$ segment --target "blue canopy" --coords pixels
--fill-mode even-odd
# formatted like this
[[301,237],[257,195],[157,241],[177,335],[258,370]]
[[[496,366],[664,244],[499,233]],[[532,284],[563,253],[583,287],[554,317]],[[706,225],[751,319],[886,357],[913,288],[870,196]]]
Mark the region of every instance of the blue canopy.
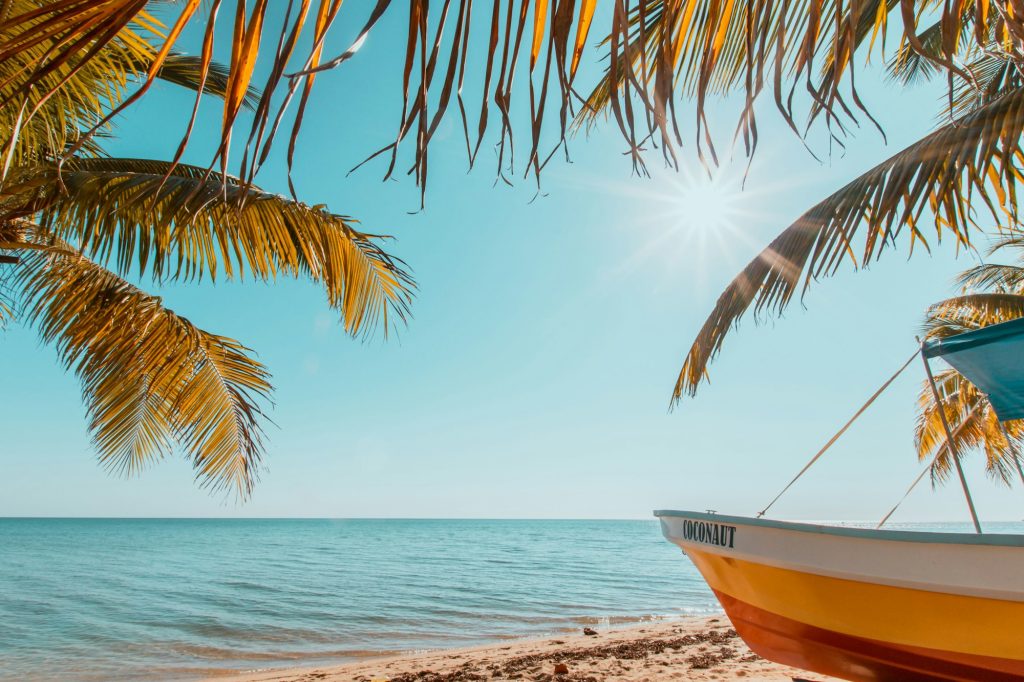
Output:
[[926,358],[941,357],[987,395],[1000,421],[1005,421],[1024,418],[1024,317],[938,340],[926,342],[922,350]]

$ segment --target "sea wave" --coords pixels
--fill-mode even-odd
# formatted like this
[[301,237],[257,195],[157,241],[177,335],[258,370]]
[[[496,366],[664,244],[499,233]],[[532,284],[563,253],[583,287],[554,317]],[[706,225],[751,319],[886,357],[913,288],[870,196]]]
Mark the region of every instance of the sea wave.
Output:
[[665,540],[655,521],[536,521],[106,520],[0,519],[4,560],[0,565],[0,618],[11,627],[0,628],[0,680],[190,680],[222,672],[307,663],[317,665],[363,657],[569,632],[585,626],[614,626],[717,612],[717,604],[691,565]]

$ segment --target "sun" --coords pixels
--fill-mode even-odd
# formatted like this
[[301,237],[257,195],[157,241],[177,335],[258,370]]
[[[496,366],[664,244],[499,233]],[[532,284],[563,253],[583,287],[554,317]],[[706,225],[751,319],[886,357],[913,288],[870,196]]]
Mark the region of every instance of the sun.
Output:
[[[705,167],[694,160],[641,181],[617,182],[591,177],[583,184],[587,189],[621,197],[625,215],[613,223],[621,240],[615,264],[606,271],[609,278],[632,277],[641,272],[658,289],[674,290],[682,284],[698,295],[711,285],[718,286],[723,272],[735,273],[764,246],[764,228],[786,224],[790,218],[779,211],[779,199],[797,184],[791,174],[765,176],[764,168],[771,168],[772,159],[764,157],[768,150],[762,150],[756,163],[748,165],[747,159],[723,159],[721,164]],[[572,184],[580,184],[578,176]]]
[[683,166],[678,171],[661,175],[647,187],[634,195],[646,208],[624,227],[632,237],[631,245],[615,270],[626,277],[643,270],[657,289],[674,290],[683,283],[696,295],[703,295],[723,271],[735,272],[742,267],[744,256],[759,247],[751,227],[764,219],[765,191],[761,188],[744,188],[747,164],[727,162],[707,169],[698,164]]
[[688,173],[680,177],[674,201],[676,227],[689,231],[711,231],[719,233],[736,229],[741,212],[743,195],[740,181],[726,173],[719,172],[709,175],[705,173]]

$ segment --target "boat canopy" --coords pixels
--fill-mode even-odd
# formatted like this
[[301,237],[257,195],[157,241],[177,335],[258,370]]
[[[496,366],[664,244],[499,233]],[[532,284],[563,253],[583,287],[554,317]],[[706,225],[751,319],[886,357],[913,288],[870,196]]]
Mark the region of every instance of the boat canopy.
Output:
[[1024,418],[1024,317],[937,340],[925,342],[921,350],[926,358],[941,357],[987,395],[1000,421],[1005,421]]

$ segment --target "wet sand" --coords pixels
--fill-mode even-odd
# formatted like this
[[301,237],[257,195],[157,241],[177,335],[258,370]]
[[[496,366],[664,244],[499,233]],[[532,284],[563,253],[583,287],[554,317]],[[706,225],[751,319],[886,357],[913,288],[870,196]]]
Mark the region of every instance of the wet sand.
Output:
[[537,682],[630,682],[674,680],[791,680],[795,678],[816,682],[834,679],[771,663],[753,654],[736,634],[724,616],[645,624],[623,629],[598,629],[595,635],[573,634],[539,640],[521,640],[480,647],[434,651],[365,660],[338,666],[268,670],[214,678],[219,682],[442,682],[522,680]]

